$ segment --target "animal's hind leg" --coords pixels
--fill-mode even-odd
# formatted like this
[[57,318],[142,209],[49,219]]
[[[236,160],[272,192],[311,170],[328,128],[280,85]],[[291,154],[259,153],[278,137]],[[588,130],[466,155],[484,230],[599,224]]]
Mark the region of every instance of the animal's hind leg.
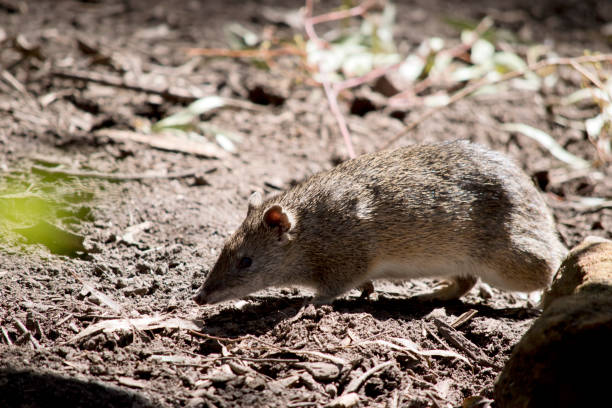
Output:
[[478,279],[473,276],[454,276],[442,282],[441,287],[434,292],[417,296],[418,299],[426,301],[446,301],[458,299],[474,287]]
[[367,281],[358,287],[361,291],[360,299],[368,299],[370,296],[374,291],[374,286],[372,282],[373,281]]

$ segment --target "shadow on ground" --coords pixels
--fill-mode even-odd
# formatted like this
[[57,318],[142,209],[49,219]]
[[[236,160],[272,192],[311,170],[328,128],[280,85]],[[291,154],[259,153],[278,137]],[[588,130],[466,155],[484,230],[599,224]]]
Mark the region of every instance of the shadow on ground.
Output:
[[151,401],[133,391],[122,389],[115,386],[100,382],[65,376],[50,372],[26,369],[19,369],[11,367],[1,367],[0,372],[0,407],[20,407],[37,408],[58,407],[89,408],[121,408],[125,407],[138,408],[163,407],[159,401]]
[[[488,305],[467,303],[460,300],[440,302],[426,302],[413,298],[391,298],[380,295],[377,300],[356,298],[348,298],[338,299],[332,303],[333,310],[343,313],[366,313],[378,320],[385,320],[391,318],[407,321],[412,321],[424,318],[435,309],[444,307],[450,315],[459,315],[472,309],[476,310],[481,317],[498,318],[504,318],[518,321],[533,318],[539,315],[539,310],[521,307],[496,309]],[[280,323],[297,315],[302,307],[311,302],[312,297],[250,297],[257,303],[251,303],[242,308],[229,307],[221,310],[217,313],[204,318],[205,322],[202,332],[209,335],[224,337],[232,337],[248,335],[261,335],[272,329]]]

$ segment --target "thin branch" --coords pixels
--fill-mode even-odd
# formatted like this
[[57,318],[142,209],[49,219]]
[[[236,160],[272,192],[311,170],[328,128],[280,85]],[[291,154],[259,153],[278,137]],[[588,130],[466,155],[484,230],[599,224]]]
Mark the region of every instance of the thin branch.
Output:
[[356,157],[352,142],[351,136],[345,121],[344,117],[340,111],[337,101],[337,93],[332,89],[328,81],[324,80],[322,82],[332,113],[336,119],[345,143],[350,158],[354,158]]
[[182,136],[169,133],[164,133],[153,135],[118,129],[105,128],[99,130],[94,133],[95,136],[107,137],[120,142],[129,141],[144,144],[158,150],[177,152],[195,155],[214,159],[227,157],[228,152],[215,144],[206,140],[193,140]]
[[13,344],[8,332],[3,326],[0,326],[0,330],[6,342],[9,346]]
[[585,77],[590,81],[596,86],[603,91],[606,92],[605,86],[601,81],[585,68],[581,65],[575,61],[570,61],[570,65],[577,71]]
[[[87,178],[105,179],[108,180],[123,181],[153,179],[179,179],[181,178],[194,177],[203,171],[200,169],[190,169],[182,172],[166,173],[150,173],[136,174],[114,173],[106,173],[94,171],[87,171],[75,169],[50,168],[48,167],[33,165],[31,169],[33,173],[41,174]],[[203,173],[208,173],[212,170],[207,170]]]
[[169,361],[168,362],[178,366],[201,367],[209,367],[201,363],[207,362],[224,361],[245,361],[259,363],[296,363],[301,361],[298,359],[268,358],[253,358],[237,356],[221,356],[217,357],[205,358],[199,359],[200,363],[175,362]]
[[399,66],[404,62],[399,62],[388,66],[377,68],[371,71],[366,74],[359,77],[351,78],[339,83],[333,85],[336,92],[340,92],[342,90],[355,87],[371,81],[399,68]]
[[429,117],[483,87],[503,82],[521,76],[530,71],[536,71],[543,68],[551,66],[559,66],[593,62],[601,62],[605,61],[612,62],[612,54],[602,54],[600,55],[593,55],[570,58],[551,58],[535,63],[530,64],[524,69],[509,72],[496,79],[491,79],[483,78],[468,85],[451,96],[447,104],[429,109],[423,113],[413,121],[407,125],[405,129],[389,140],[383,147],[383,149],[388,148],[411,131],[418,126]]
[[461,326],[468,322],[470,320],[477,314],[477,310],[474,309],[470,309],[462,314],[452,323],[450,325],[452,328],[457,329]]
[[40,112],[41,107],[38,101],[27,89],[18,79],[7,70],[3,69],[0,73],[0,77],[2,79],[19,93],[35,107],[38,112]]
[[[319,15],[314,17],[310,17],[310,23],[314,25],[325,22],[327,22],[353,17],[359,16],[364,14],[371,8],[377,4],[377,0],[367,0],[357,6],[353,7],[349,9],[331,12]],[[309,9],[312,13],[312,4]]]
[[23,340],[24,341],[29,341],[32,345],[37,350],[41,348],[40,344],[37,340],[33,335],[20,320],[16,317],[14,317],[13,320],[15,324],[19,330],[22,334],[22,336],[18,339],[18,343]]
[[376,366],[368,370],[358,378],[352,380],[347,386],[343,393],[343,394],[347,394],[351,393],[356,392],[367,379],[375,373],[384,369],[395,363],[392,361],[387,361]]
[[440,52],[442,54],[449,55],[452,57],[457,57],[461,55],[471,49],[474,44],[487,30],[493,26],[494,20],[487,16],[481,20],[472,33],[473,34],[471,39],[465,43],[461,43],[454,47]]
[[187,332],[192,335],[198,337],[202,338],[215,340],[220,341],[231,342],[229,343],[237,342],[249,339],[254,339],[248,336],[244,336],[235,338],[220,337],[211,335],[204,333],[199,332],[194,330],[188,329]]
[[387,404],[387,407],[390,408],[397,408],[399,407],[400,399],[400,395],[399,390],[395,389],[392,394],[392,395]]
[[131,83],[119,77],[92,72],[71,71],[61,70],[51,71],[51,75],[61,78],[75,80],[80,80],[134,91],[162,96],[166,99],[174,100],[182,102],[192,102],[198,99],[198,98],[185,91],[167,88],[168,89],[160,89]]
[[278,56],[287,55],[292,55],[305,56],[305,52],[299,48],[286,46],[281,48],[271,49],[259,49],[237,50],[214,48],[191,48],[187,49],[188,56],[220,57],[239,58],[256,58],[265,59]]
[[[350,159],[356,156],[352,143],[352,139],[344,118],[339,108],[337,100],[338,90],[324,77],[321,81],[323,87],[331,110],[337,122],[345,143]],[[304,13],[305,18],[304,23],[305,30],[309,39],[318,42],[322,47],[328,44],[321,40],[316,33],[314,29],[314,23],[318,22],[335,20],[338,15],[346,16],[346,14],[330,13],[327,15],[318,16],[318,20],[312,17],[313,5],[313,0],[306,0],[305,4]],[[349,16],[354,16],[362,14],[373,5],[370,0],[366,0],[365,2],[355,8],[347,10]],[[318,70],[325,75],[321,70],[319,65]]]
[[321,40],[316,33],[314,29],[314,25],[312,22],[313,0],[306,0],[304,10],[304,28],[309,39],[314,41],[323,46],[329,44],[325,41]]

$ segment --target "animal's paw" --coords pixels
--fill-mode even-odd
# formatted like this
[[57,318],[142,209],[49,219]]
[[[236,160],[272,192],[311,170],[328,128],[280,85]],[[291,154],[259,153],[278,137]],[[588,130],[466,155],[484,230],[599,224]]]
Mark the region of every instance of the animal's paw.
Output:
[[373,292],[374,294],[374,286],[372,282],[373,281],[367,281],[357,288],[361,290],[360,300],[361,299],[368,299]]
[[447,280],[441,281],[434,292],[415,296],[416,299],[423,301],[446,301],[458,299],[469,291],[477,282],[477,278],[470,276],[456,276]]

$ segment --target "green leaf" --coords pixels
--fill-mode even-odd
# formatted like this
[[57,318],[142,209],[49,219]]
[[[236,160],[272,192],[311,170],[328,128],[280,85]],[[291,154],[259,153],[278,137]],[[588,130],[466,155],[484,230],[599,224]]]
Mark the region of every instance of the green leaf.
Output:
[[461,41],[464,44],[469,44],[474,42],[476,38],[476,33],[472,30],[462,30],[460,35]]
[[483,39],[478,39],[473,45],[471,49],[471,61],[475,64],[486,64],[491,62],[495,53],[495,47],[490,42]]
[[501,129],[511,132],[516,132],[521,133],[535,140],[550,152],[554,157],[568,164],[573,168],[578,169],[591,167],[589,162],[570,153],[561,146],[548,134],[541,130],[522,123],[507,123],[502,125]]
[[595,139],[598,138],[606,122],[603,114],[600,114],[592,118],[585,120],[585,128],[587,133],[590,137]]
[[568,95],[561,99],[561,105],[569,105],[574,104],[580,101],[585,99],[592,98],[594,94],[598,89],[597,88],[587,87],[588,88],[583,88],[576,91]]
[[539,76],[532,72],[526,72],[522,78],[516,78],[511,81],[512,86],[516,89],[519,89],[532,91],[536,91],[540,89],[542,84],[542,80]]
[[224,29],[227,41],[232,49],[241,49],[252,48],[256,46],[260,41],[258,36],[253,32],[249,30],[243,26],[237,23],[228,24]]
[[443,73],[452,61],[452,56],[447,53],[438,53],[435,57],[433,63],[429,71],[430,75],[438,75]]
[[417,55],[411,54],[405,60],[398,68],[398,72],[401,76],[407,80],[412,82],[417,80],[422,73],[425,67],[425,59]]
[[463,81],[468,81],[474,79],[479,78],[485,75],[487,71],[486,67],[482,65],[476,65],[472,66],[463,66],[456,69],[451,73],[451,79],[458,82]]
[[450,99],[449,95],[445,93],[436,93],[438,94],[430,95],[424,98],[424,102],[425,106],[432,107],[447,106],[450,100]]
[[373,54],[366,52],[363,53],[353,54],[346,57],[342,65],[342,73],[347,77],[355,77],[363,75],[369,72],[373,69]]
[[498,68],[503,68],[501,72],[513,71],[526,70],[527,66],[526,62],[515,53],[507,52],[498,52],[493,55],[493,60],[495,64]]
[[192,126],[194,119],[198,116],[187,110],[182,110],[159,121],[151,127],[153,132],[158,132],[165,129],[173,128],[181,130],[184,130]]
[[175,129],[185,131],[194,127],[196,119],[203,113],[225,106],[225,99],[215,95],[202,98],[195,101],[186,108],[177,112],[176,113],[161,120],[152,126],[152,131],[157,132],[167,129]]
[[237,149],[235,145],[228,137],[221,133],[219,133],[215,135],[215,139],[218,144],[225,150],[231,153],[236,153]]
[[221,97],[213,95],[205,97],[199,99],[190,104],[186,109],[188,111],[195,115],[199,115],[208,111],[216,109],[225,106],[225,100]]

